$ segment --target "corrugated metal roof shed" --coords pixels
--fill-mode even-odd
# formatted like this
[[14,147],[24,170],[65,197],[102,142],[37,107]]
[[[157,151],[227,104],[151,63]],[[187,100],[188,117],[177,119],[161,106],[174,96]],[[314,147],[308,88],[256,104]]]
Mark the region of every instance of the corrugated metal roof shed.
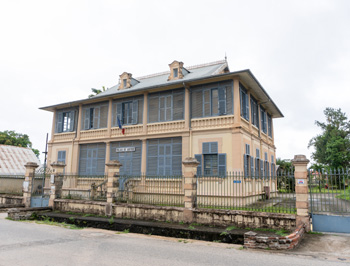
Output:
[[28,162],[34,162],[40,165],[40,162],[34,153],[30,148],[26,148],[14,146],[4,145],[0,145],[0,175],[9,174],[25,174],[25,169],[24,165]]

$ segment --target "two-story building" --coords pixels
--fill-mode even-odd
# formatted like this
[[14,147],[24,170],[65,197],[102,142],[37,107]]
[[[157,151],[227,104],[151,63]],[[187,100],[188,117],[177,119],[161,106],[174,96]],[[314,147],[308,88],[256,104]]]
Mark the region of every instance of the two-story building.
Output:
[[121,74],[117,85],[91,98],[40,108],[53,113],[52,132],[48,150],[48,162],[61,161],[66,163],[66,173],[78,173],[82,175],[103,175],[105,171],[105,162],[117,159],[122,163],[121,174],[139,175],[143,173],[150,175],[170,175],[182,173],[182,160],[188,157],[195,157],[200,163],[198,170],[198,175],[223,175],[229,171],[243,171],[248,175],[270,175],[275,169],[275,153],[273,119],[284,116],[251,72],[247,70],[231,72],[226,61],[221,61],[185,68],[182,62],[174,61],[169,65],[170,71],[138,78],[133,78],[132,74],[125,72]]

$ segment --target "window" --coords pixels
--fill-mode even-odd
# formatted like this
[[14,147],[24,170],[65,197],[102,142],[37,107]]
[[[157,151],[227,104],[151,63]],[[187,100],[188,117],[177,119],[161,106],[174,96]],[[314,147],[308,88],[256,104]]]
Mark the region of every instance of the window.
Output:
[[91,129],[106,128],[107,126],[108,109],[108,105],[106,104],[102,104],[104,105],[100,105],[88,106],[83,108],[83,118],[82,129],[87,130]]
[[267,131],[267,126],[266,111],[261,107],[260,106],[261,112],[261,129],[266,135]]
[[[122,165],[120,168],[120,175],[141,175],[141,166],[142,146],[142,142],[138,140],[134,140],[132,141],[112,142],[110,146],[110,160],[118,160]],[[135,148],[131,151],[124,151],[119,149],[117,153],[117,148],[128,148],[130,147]]]
[[202,144],[202,154],[196,154],[195,157],[200,164],[198,165],[197,170],[197,175],[202,176],[200,175],[209,176],[225,176],[226,172],[226,154],[219,154],[218,151],[218,143],[216,142],[206,142]]
[[241,117],[242,117],[248,121],[249,121],[249,101],[247,91],[241,83],[240,86],[240,101]]
[[276,174],[275,170],[276,172],[275,168],[276,169],[274,160],[274,156],[272,154],[271,156],[271,177],[275,177],[276,175]]
[[57,162],[64,162],[62,163],[66,164],[66,151],[58,151],[57,160]]
[[84,175],[104,175],[105,169],[105,161],[106,145],[103,143],[99,143],[97,144],[88,144],[80,145],[79,164],[79,174]]
[[142,96],[140,97],[134,97],[126,98],[119,100],[113,102],[112,107],[112,126],[117,128],[118,124],[118,118],[122,125],[129,125],[142,123],[143,105],[143,98]]
[[267,115],[268,129],[268,136],[272,137],[272,118],[268,113]]
[[123,79],[123,88],[126,88],[127,86],[127,79]]
[[254,159],[250,154],[250,146],[249,144],[245,144],[244,164],[244,174],[246,177],[255,175],[254,174]]
[[251,112],[252,124],[258,128],[259,128],[259,115],[258,104],[256,100],[252,97],[251,98]]
[[219,83],[211,84],[199,87],[194,87],[191,94],[191,106],[192,118],[203,117],[215,116],[222,115],[233,114],[233,100],[232,83],[225,82],[227,83]]
[[256,149],[255,167],[255,176],[257,177],[262,175],[262,172],[261,167],[263,167],[263,165],[260,158],[260,150],[258,149]]
[[149,94],[148,123],[171,121],[184,119],[184,90],[182,89],[180,90],[169,91],[158,93]]
[[264,168],[264,177],[266,178],[268,177],[270,173],[269,172],[269,164],[268,159],[268,155],[265,151],[265,155]]
[[56,130],[54,131],[57,133],[66,132],[70,132],[74,131],[74,127],[75,127],[74,123],[75,119],[75,111],[73,110],[71,111],[63,111],[57,112]]
[[178,76],[178,68],[174,68],[173,71],[173,78],[177,78]]
[[171,175],[181,175],[182,171],[182,138],[168,138],[164,139],[153,139],[147,141],[147,175],[158,175],[162,176]]

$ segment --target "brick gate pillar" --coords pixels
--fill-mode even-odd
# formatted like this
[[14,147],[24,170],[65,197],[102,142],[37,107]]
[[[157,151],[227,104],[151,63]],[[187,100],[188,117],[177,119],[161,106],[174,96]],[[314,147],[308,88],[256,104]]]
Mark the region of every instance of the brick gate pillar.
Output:
[[120,167],[123,165],[117,160],[113,160],[106,163],[107,171],[107,203],[112,203],[114,202],[117,195],[118,189],[118,185],[120,173]]
[[31,197],[32,193],[33,181],[35,173],[35,169],[40,165],[38,165],[34,162],[28,162],[25,166],[26,171],[25,174],[25,179],[23,183],[23,202],[26,208],[29,208],[31,204]]
[[305,231],[310,231],[310,218],[308,208],[309,203],[308,202],[308,180],[307,165],[309,162],[305,155],[295,155],[292,161],[295,168],[295,173],[294,171],[295,178],[295,182],[296,204],[297,211],[296,222],[297,227],[302,224],[306,225]]
[[197,178],[196,174],[199,163],[196,159],[191,157],[187,157],[183,162],[184,168],[184,201],[185,209],[183,214],[184,216],[184,222],[189,223],[193,222],[193,209],[197,207]]
[[63,179],[63,174],[66,164],[62,162],[53,162],[51,165],[53,172],[50,177],[50,192],[49,207],[55,208],[54,207],[54,201],[55,199],[60,197],[62,193]]

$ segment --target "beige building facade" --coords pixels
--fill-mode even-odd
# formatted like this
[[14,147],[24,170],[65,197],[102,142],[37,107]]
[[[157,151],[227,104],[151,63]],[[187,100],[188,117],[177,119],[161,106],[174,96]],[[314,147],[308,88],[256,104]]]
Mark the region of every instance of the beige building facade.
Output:
[[132,175],[146,174],[164,176],[183,173],[182,162],[186,157],[195,157],[200,163],[197,170],[198,175],[222,176],[229,172],[241,171],[248,175],[269,175],[275,172],[275,153],[273,119],[283,117],[280,111],[257,80],[249,70],[230,72],[227,61],[221,61],[185,68],[182,62],[175,61],[170,64],[168,72],[137,78],[133,78],[131,73],[124,72],[119,77],[119,84],[91,98],[40,108],[53,113],[52,132],[48,147],[48,165],[55,161],[62,161],[66,163],[65,172],[83,175],[103,175],[105,171],[105,163],[111,160],[118,160],[122,163],[121,174]]

